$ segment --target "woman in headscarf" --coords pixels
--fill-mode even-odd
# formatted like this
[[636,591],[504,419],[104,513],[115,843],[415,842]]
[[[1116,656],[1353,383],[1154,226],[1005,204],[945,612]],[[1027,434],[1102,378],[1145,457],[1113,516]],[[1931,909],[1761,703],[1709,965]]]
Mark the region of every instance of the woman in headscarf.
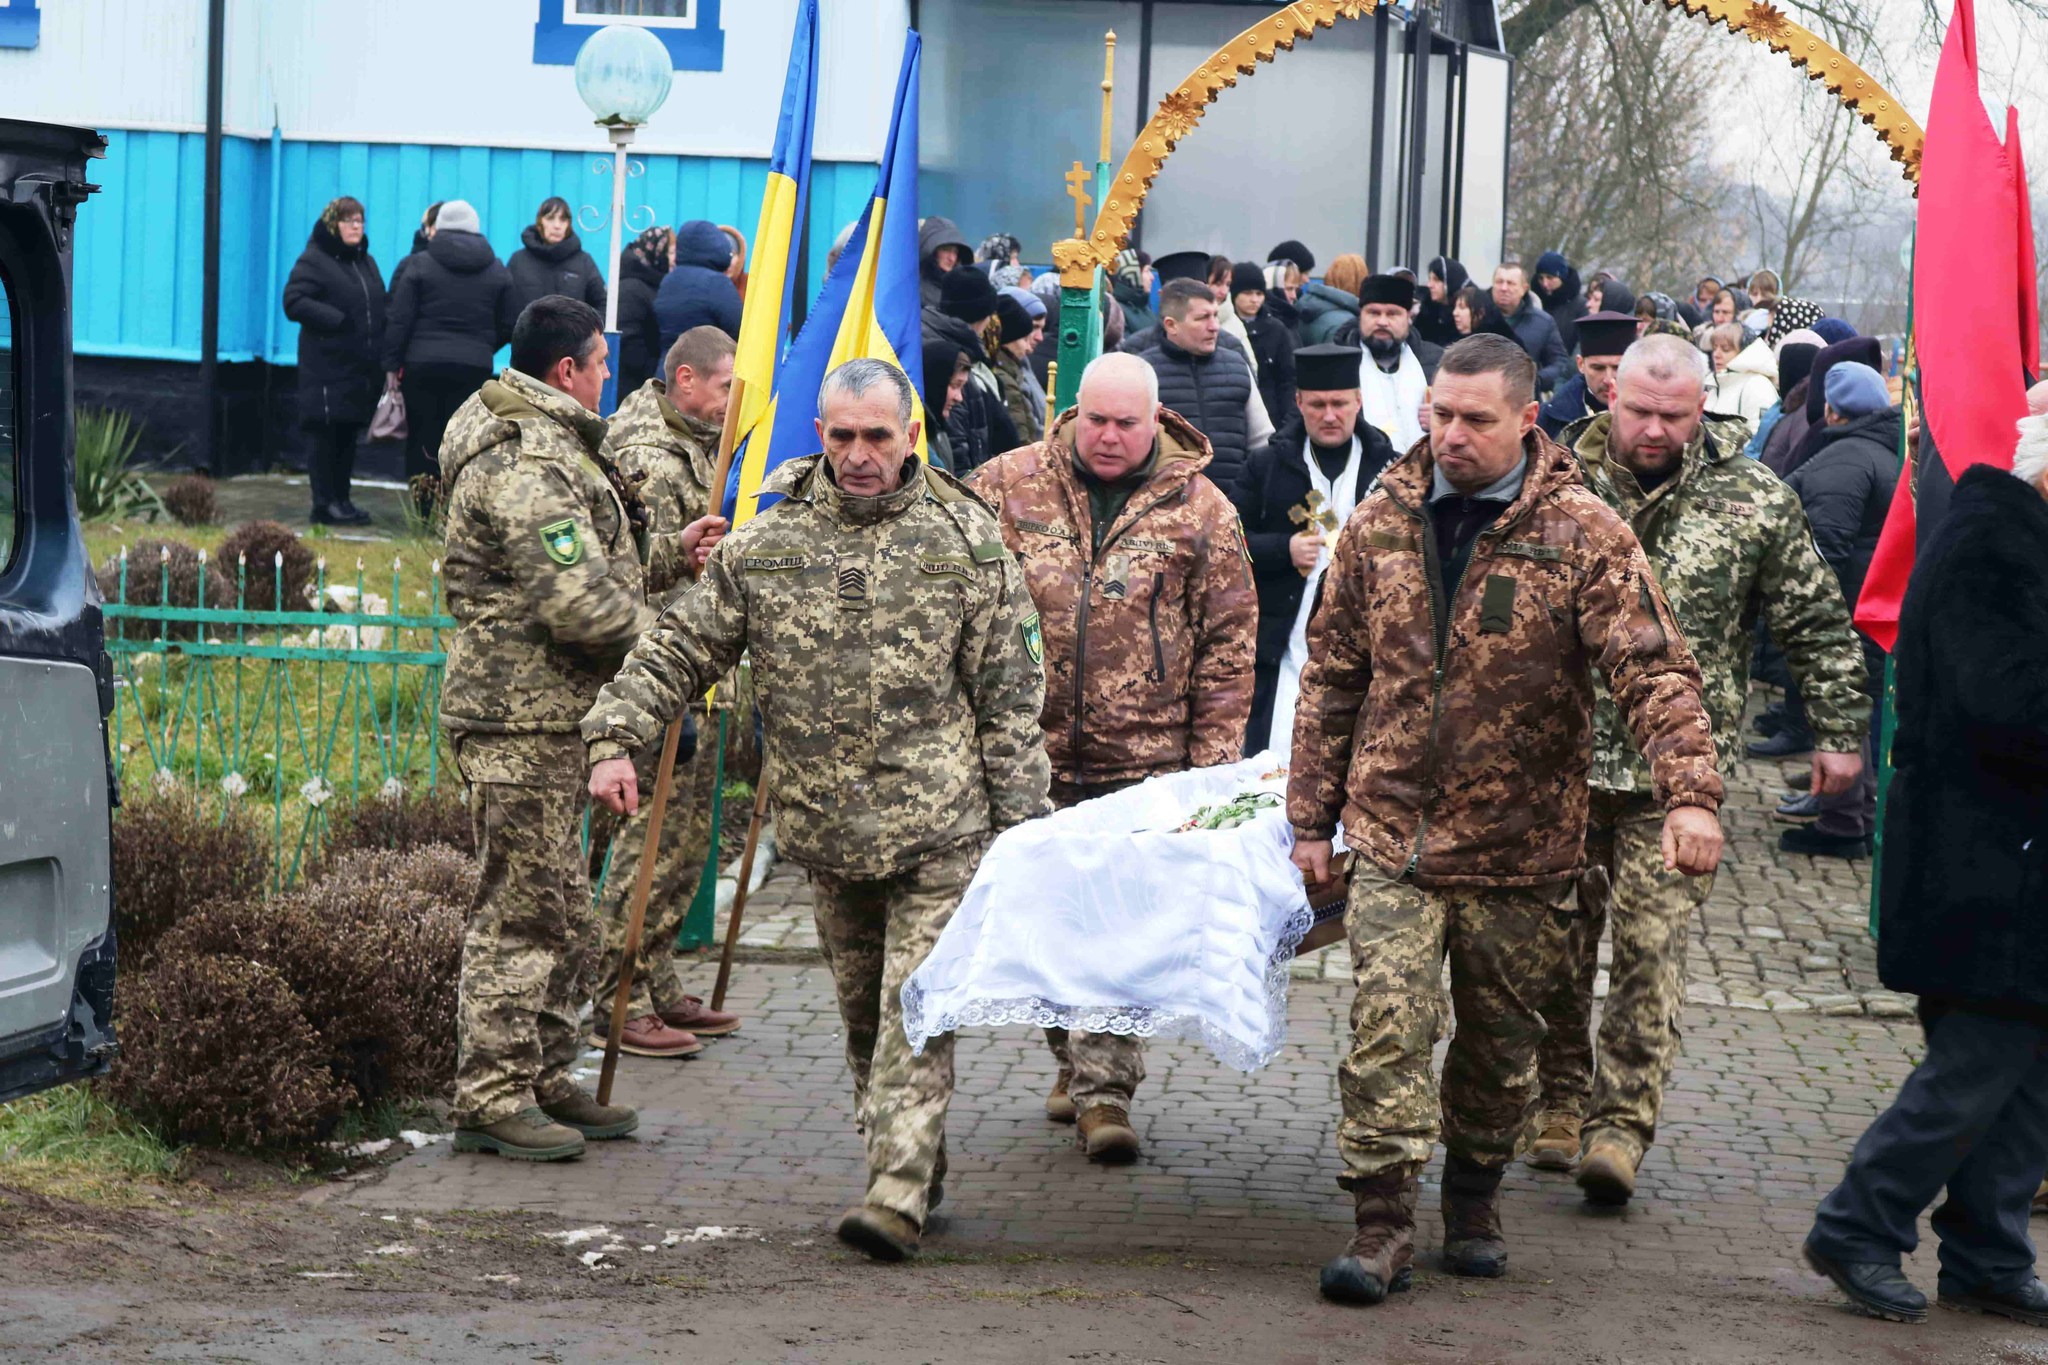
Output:
[[674,236],[669,227],[657,226],[644,230],[620,255],[618,324],[621,335],[620,371],[617,391],[622,401],[661,370],[659,325],[654,310],[654,297],[672,264]]
[[1427,264],[1426,296],[1415,319],[1414,330],[1422,339],[1439,346],[1446,346],[1458,340],[1461,335],[1453,317],[1453,308],[1458,295],[1469,283],[1469,274],[1458,261],[1440,255]]
[[1778,297],[1771,324],[1764,334],[1764,341],[1776,348],[1790,332],[1810,328],[1824,315],[1820,305],[1808,300],[1790,297]]

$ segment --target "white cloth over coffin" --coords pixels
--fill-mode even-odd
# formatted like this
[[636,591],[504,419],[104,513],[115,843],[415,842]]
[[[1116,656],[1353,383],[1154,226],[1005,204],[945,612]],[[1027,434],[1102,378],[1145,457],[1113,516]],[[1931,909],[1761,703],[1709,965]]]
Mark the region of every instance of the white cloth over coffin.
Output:
[[1239,763],[1163,776],[1008,830],[995,840],[939,942],[901,990],[905,1033],[913,1049],[960,1027],[1023,1023],[1126,1035],[1199,1038],[1222,1062],[1248,1072],[1268,1064],[1285,1038],[1288,962],[1312,919],[1300,875],[1289,860],[1294,837],[1280,806],[1233,830],[1174,832],[1198,808],[1255,789],[1284,794],[1285,776],[1260,781],[1286,761],[1270,751]]

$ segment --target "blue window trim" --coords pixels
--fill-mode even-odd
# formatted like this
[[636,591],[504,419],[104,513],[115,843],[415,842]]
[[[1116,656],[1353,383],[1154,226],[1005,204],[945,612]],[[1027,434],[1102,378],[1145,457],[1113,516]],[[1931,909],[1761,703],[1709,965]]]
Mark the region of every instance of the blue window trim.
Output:
[[39,0],[0,0],[0,48],[35,48],[39,45],[40,23]]
[[[724,36],[720,23],[720,0],[697,0],[697,22],[692,29],[649,25],[647,30],[660,39],[669,52],[674,70],[716,71],[723,70]],[[573,65],[583,43],[603,25],[584,21],[570,22],[567,17],[569,0],[539,0],[538,17],[534,28],[533,63],[543,65]],[[632,22],[628,19],[616,19],[612,22]]]

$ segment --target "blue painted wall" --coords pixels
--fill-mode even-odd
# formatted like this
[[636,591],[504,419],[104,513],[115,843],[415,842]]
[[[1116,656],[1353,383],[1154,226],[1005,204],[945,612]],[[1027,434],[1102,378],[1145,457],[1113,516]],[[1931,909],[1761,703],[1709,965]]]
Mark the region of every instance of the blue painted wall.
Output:
[[[224,141],[220,358],[295,363],[297,327],[284,318],[280,304],[283,283],[326,202],[344,192],[364,201],[372,253],[386,277],[409,249],[420,214],[433,201],[460,197],[474,204],[501,259],[512,254],[540,201],[553,193],[608,213],[611,177],[592,170],[607,155],[522,149],[282,140],[229,137]],[[109,129],[107,158],[91,168],[102,190],[80,209],[75,261],[75,343],[79,353],[197,361],[202,311],[203,135]],[[644,174],[628,179],[628,222],[645,219],[644,204],[665,225],[702,217],[753,234],[766,177],[765,158],[646,156]],[[873,164],[818,162],[813,170],[808,297],[821,285],[831,240],[865,205],[875,183]],[[604,267],[609,228],[583,233],[585,249]]]

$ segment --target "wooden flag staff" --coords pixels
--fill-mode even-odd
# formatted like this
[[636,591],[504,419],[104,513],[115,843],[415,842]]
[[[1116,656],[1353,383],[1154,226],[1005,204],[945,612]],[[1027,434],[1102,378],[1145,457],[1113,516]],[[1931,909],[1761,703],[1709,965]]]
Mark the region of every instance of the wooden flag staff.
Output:
[[[600,1074],[597,1096],[599,1104],[609,1104],[626,1019],[666,808],[673,790],[675,761],[686,716],[686,709],[671,720],[664,738],[644,843],[639,861]],[[714,497],[720,498],[729,475],[746,386],[742,378],[733,379],[725,421],[721,431],[718,462],[711,488]],[[734,909],[719,986],[722,994],[745,890],[743,881]],[[761,819],[761,801],[757,801],[743,862],[750,869]]]

